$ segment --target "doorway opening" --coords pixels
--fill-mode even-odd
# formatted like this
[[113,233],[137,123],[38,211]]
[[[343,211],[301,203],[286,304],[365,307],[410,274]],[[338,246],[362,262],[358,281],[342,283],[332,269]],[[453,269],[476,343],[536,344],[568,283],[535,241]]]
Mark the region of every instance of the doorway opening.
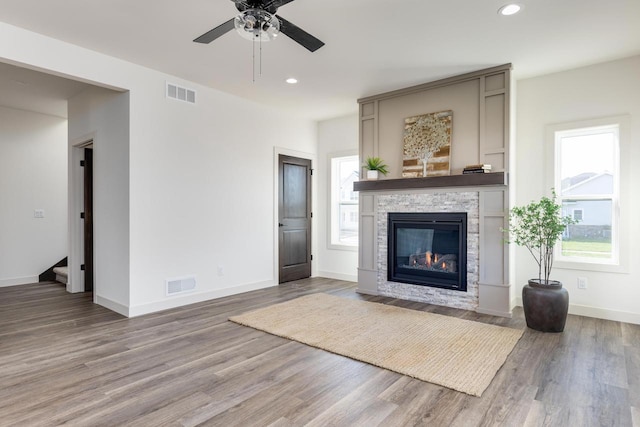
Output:
[[84,180],[84,195],[83,199],[84,205],[84,209],[81,218],[84,219],[84,262],[81,267],[84,271],[84,292],[93,292],[93,267],[94,263],[93,258],[93,149],[92,145],[84,148],[84,172],[83,176]]
[[73,202],[69,209],[69,224],[71,236],[71,245],[69,249],[69,281],[67,285],[67,290],[72,293],[83,292],[94,292],[94,303],[95,301],[94,260],[94,218],[93,211],[94,187],[93,183],[94,167],[94,160],[93,139],[91,138],[72,146],[71,159],[73,171],[70,184],[70,193],[76,197],[70,197]]

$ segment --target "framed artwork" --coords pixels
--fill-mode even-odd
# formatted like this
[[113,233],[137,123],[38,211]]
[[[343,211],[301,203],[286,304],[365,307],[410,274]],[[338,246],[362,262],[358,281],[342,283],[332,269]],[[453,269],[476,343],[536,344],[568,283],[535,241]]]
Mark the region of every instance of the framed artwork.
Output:
[[405,118],[403,144],[403,177],[418,177],[441,176],[450,174],[450,154],[453,110],[448,110]]

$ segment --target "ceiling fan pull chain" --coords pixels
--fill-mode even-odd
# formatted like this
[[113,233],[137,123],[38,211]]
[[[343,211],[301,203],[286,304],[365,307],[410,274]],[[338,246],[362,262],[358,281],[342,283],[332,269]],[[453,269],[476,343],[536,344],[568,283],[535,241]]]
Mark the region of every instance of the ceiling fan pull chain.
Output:
[[255,83],[255,37],[252,41],[252,82]]
[[259,75],[261,78],[262,72],[262,37],[260,37],[260,45],[259,62]]

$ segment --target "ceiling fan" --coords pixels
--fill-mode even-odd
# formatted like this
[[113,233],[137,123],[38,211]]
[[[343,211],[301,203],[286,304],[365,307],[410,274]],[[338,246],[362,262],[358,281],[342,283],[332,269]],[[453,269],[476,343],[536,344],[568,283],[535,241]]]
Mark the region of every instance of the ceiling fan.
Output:
[[273,40],[281,32],[313,53],[325,44],[310,34],[280,16],[276,14],[278,8],[295,0],[232,0],[240,13],[235,17],[198,37],[193,41],[200,43],[209,43],[235,28],[245,38],[258,41],[264,41]]

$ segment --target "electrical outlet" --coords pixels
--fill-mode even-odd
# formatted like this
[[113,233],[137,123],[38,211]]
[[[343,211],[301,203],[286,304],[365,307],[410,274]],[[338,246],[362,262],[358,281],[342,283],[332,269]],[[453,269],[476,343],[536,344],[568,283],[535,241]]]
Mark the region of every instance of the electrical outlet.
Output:
[[218,265],[217,270],[218,276],[223,276],[224,274],[224,270],[223,266]]
[[44,218],[44,210],[42,209],[35,209],[34,212],[34,218]]
[[587,278],[585,277],[578,277],[577,281],[578,283],[578,289],[587,289]]

